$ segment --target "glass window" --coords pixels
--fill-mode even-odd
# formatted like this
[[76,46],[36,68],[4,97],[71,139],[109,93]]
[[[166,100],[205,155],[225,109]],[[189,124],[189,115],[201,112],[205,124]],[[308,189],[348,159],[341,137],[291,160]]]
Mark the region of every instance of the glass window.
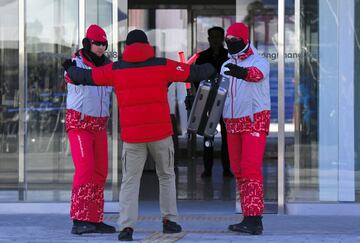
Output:
[[[87,0],[85,3],[85,31],[92,24],[97,24],[105,30],[107,36],[108,44],[108,48],[106,53],[110,59],[118,56],[110,55],[114,53],[112,53],[112,22],[113,24],[112,15],[112,5],[111,1],[105,0]],[[105,186],[104,199],[110,201],[113,199],[112,194],[111,182],[112,164],[112,155],[111,157],[113,147],[112,144],[112,122],[113,116],[111,113],[110,116],[111,118],[108,123],[108,153],[109,157],[108,162],[108,170],[107,183]],[[112,108],[109,109],[112,111]]]
[[[292,80],[295,88],[287,93],[296,97],[293,103],[294,115],[287,120],[287,125],[294,128],[286,133],[286,139],[288,143],[286,147],[286,158],[287,188],[287,199],[290,201],[298,201],[296,200],[311,201],[318,200],[318,153],[317,149],[318,139],[318,55],[319,49],[318,6],[317,2],[303,1],[301,18],[295,19],[295,13],[291,14],[291,8],[295,8],[294,1],[290,1],[286,6],[290,13],[287,17],[286,47],[285,54],[292,53],[294,47],[295,53],[299,56],[292,58],[286,58],[286,66],[294,71],[291,73],[286,73],[286,79]],[[297,38],[301,35],[301,40]]]
[[278,70],[277,47],[278,25],[278,7],[277,2],[264,0],[262,1],[252,1],[244,5],[241,1],[237,1],[237,7],[236,20],[245,23],[249,26],[250,35],[250,39],[260,55],[266,58],[270,64],[270,70],[269,77],[270,87],[271,109],[270,131],[268,137],[263,162],[263,168],[265,201],[274,205],[276,205],[278,197],[277,185],[278,181],[277,171],[278,155],[277,151],[278,137]]
[[360,125],[358,121],[360,121],[360,69],[356,67],[360,67],[360,0],[355,0],[355,16],[354,18],[355,22],[354,27],[355,25],[354,36],[355,34],[354,51],[355,61],[354,68],[355,66],[354,75],[355,78],[354,83],[354,95],[355,101],[354,110],[355,114],[354,116],[355,130],[354,134],[355,138],[355,192],[356,202],[360,202]]
[[17,0],[0,3],[0,110],[0,184],[0,201],[9,201],[18,200],[18,172],[19,156],[18,143],[19,107],[19,31],[19,8]]
[[32,201],[63,200],[68,201],[70,197],[71,185],[73,174],[73,168],[67,136],[65,130],[65,83],[63,77],[62,60],[71,56],[77,46],[78,34],[78,2],[71,0],[40,0],[36,1],[26,1],[26,29],[25,33],[26,67],[26,126],[25,153],[27,192],[27,200]]
[[112,2],[107,0],[89,0],[85,1],[85,23],[86,29],[89,25],[94,24],[96,24],[102,27],[105,31],[106,32],[109,44],[112,44]]
[[[69,58],[79,47],[79,10],[78,1],[68,0],[52,0],[24,1],[25,19],[23,23],[19,23],[19,0],[9,0],[0,4],[0,82],[1,86],[0,113],[0,200],[7,201],[15,200],[42,201],[69,201],[74,169],[71,157],[71,153],[65,129],[65,111],[66,91],[61,64],[64,58]],[[86,2],[85,18],[88,23],[96,23],[102,26],[107,32],[109,41],[109,51],[112,51],[112,1],[90,1]],[[119,41],[124,41],[123,33],[127,24],[127,2],[119,0],[118,22],[119,28]],[[25,45],[25,63],[19,64],[19,26],[25,25],[25,43],[20,43]],[[25,132],[25,154],[19,152],[19,135]],[[105,190],[105,200],[117,200],[110,190]],[[23,171],[25,176],[24,190],[19,190],[19,181]],[[22,154],[25,158],[25,170],[18,170]],[[25,127],[19,131],[19,118],[25,116]],[[26,90],[24,100],[19,100],[19,88]],[[19,68],[26,70],[24,79],[19,81]],[[25,109],[19,109],[19,104],[24,104]],[[109,133],[113,133],[109,122]],[[109,155],[112,148],[109,141]],[[110,158],[109,172],[112,164]],[[110,175],[107,182],[111,181]]]
[[[360,118],[360,52],[360,0],[350,1],[331,0],[327,1],[285,0],[285,136],[286,202],[360,202],[360,126],[357,122]],[[47,0],[25,1],[25,23],[19,23],[19,0],[7,0],[0,3],[0,201],[10,201],[19,200],[19,159],[24,154],[19,154],[19,123],[19,116],[25,114],[25,177],[26,201],[69,201],[74,169],[65,128],[65,86],[61,64],[62,60],[71,56],[79,47],[79,13],[78,0]],[[155,5],[147,4],[142,1],[117,1],[119,6],[118,19],[119,50],[123,47],[127,32],[127,9],[129,13],[129,29],[140,28],[145,31],[158,56],[179,60],[178,51],[184,51],[186,57],[208,48],[207,29],[216,25],[226,28],[235,21],[242,21],[249,25],[252,43],[270,63],[270,80],[272,113],[271,124],[264,160],[265,201],[277,202],[278,84],[278,52],[277,48],[278,26],[278,3],[272,0],[254,1],[234,1],[235,6],[230,4],[200,6],[190,2],[186,5],[168,3]],[[207,184],[199,177],[203,169],[202,154],[197,155],[200,160],[190,165],[189,146],[186,134],[185,86],[180,83],[169,87],[169,98],[176,101],[170,107],[173,117],[179,116],[178,122],[181,126],[174,138],[178,144],[178,199],[231,199],[235,197],[234,182],[215,181]],[[85,5],[85,28],[94,22],[105,29],[109,42],[108,53],[112,51],[113,25],[112,0],[86,0]],[[19,62],[19,25],[25,24],[25,65]],[[110,190],[111,176],[108,176],[105,200],[116,200]],[[112,155],[112,122],[109,122],[109,155]],[[145,195],[147,190],[142,190],[141,199],[157,199],[157,194]],[[157,178],[145,173],[142,183],[147,184]],[[25,100],[19,100],[19,90],[25,88]],[[25,67],[25,79],[19,80],[19,71]],[[154,170],[154,164],[148,162],[144,170]],[[202,152],[202,137],[197,142],[198,152]],[[109,156],[109,173],[114,164]],[[19,109],[19,102],[25,103],[25,109]]]
[[[225,5],[207,5],[205,10],[195,4],[186,9],[180,9],[180,6],[173,6],[169,4],[160,8],[170,7],[167,9],[157,9],[153,6],[146,8],[137,8],[129,9],[129,29],[140,28],[147,32],[151,44],[155,46],[157,55],[178,60],[177,52],[182,49],[187,57],[191,56],[192,52],[198,52],[208,48],[207,29],[216,26],[227,27],[236,20],[245,22],[250,28],[254,45],[258,48],[261,53],[276,53],[277,43],[273,41],[277,38],[277,3],[273,1],[246,1],[236,1],[236,6],[231,4]],[[178,136],[180,156],[178,167],[177,193],[179,199],[191,199],[207,200],[220,199],[227,200],[235,198],[235,185],[234,180],[227,180],[222,177],[221,161],[214,162],[213,176],[212,180],[202,180],[200,175],[203,170],[203,137],[198,137],[195,145],[197,154],[189,155],[189,149],[193,149],[191,145],[187,147],[187,137]],[[277,59],[272,56],[266,56],[271,64],[271,94],[273,115],[271,120],[272,124],[264,160],[265,198],[267,202],[276,203],[277,199],[277,68]],[[221,144],[220,138],[216,143],[214,156],[219,157]],[[143,181],[151,179],[149,174],[144,174]],[[288,116],[292,117],[291,108]]]
[[[179,60],[178,52],[183,50],[187,56],[187,9],[130,9],[129,12],[129,31],[136,28],[139,28],[145,31],[149,39],[149,41],[154,47],[156,52],[156,56],[165,57],[176,60]],[[170,20],[172,21],[164,21],[165,19]]]
[[[355,197],[356,191],[355,178],[359,176],[359,162],[356,158],[355,147],[357,134],[356,115],[358,115],[358,104],[356,100],[356,86],[355,63],[359,61],[355,54],[359,49],[357,33],[359,26],[355,24],[355,15],[358,14],[359,5],[358,1],[341,1],[337,0],[312,2],[312,1],[300,0],[294,15],[288,15],[288,28],[286,42],[286,54],[294,53],[291,47],[295,47],[296,58],[287,58],[286,66],[296,71],[291,73],[286,72],[287,78],[293,79],[294,89],[285,91],[294,97],[294,116],[286,121],[295,129],[287,134],[287,138],[290,142],[286,148],[287,194],[287,200],[291,202],[305,201],[324,202],[353,202],[360,199]],[[288,1],[288,8],[292,8],[293,4]]]

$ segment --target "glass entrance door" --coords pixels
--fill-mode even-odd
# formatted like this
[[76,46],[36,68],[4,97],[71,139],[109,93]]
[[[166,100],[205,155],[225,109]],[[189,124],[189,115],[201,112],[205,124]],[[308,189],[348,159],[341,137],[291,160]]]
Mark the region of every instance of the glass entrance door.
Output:
[[285,137],[293,142],[286,150],[287,158],[287,188],[286,201],[291,202],[359,202],[359,180],[358,131],[357,119],[359,115],[358,102],[358,67],[359,59],[357,54],[359,50],[359,1],[318,1],[296,0],[287,2],[285,6],[289,10],[285,27],[286,65],[285,73],[287,78],[293,79],[293,90],[284,90],[294,96],[294,116],[287,120],[287,125],[291,127],[294,132]]
[[[263,168],[266,212],[276,212],[278,195],[277,190],[278,183],[277,176],[277,152],[278,133],[277,126],[278,122],[277,109],[278,94],[277,89],[278,82],[277,75],[278,71],[277,62],[277,58],[272,58],[277,52],[277,41],[273,42],[277,37],[278,32],[277,25],[277,2],[263,1],[236,1],[236,7],[232,6],[225,6],[215,7],[206,11],[198,10],[194,9],[194,21],[193,25],[195,30],[195,42],[194,51],[199,52],[209,47],[207,30],[214,26],[222,27],[225,31],[229,25],[235,22],[243,22],[249,26],[251,41],[260,54],[267,58],[270,63],[270,75],[271,101],[271,121],[270,132],[267,141],[266,149],[263,162]],[[288,102],[288,108],[286,116],[292,118],[292,102]],[[221,172],[221,163],[214,168]],[[220,132],[216,139],[220,141]],[[290,78],[286,83],[292,83]],[[216,149],[222,149],[219,145]],[[235,187],[231,190],[235,191]]]
[[52,1],[41,0],[39,1],[25,1],[25,34],[25,77],[24,84],[26,92],[25,99],[25,112],[26,116],[25,135],[25,190],[25,199],[29,201],[63,201],[68,200],[70,193],[70,184],[72,180],[73,167],[70,155],[70,151],[65,130],[65,105],[66,95],[61,64],[63,58],[68,57],[76,50],[78,37],[78,6],[77,1],[68,0]]
[[[73,180],[74,168],[66,132],[65,124],[66,86],[64,79],[64,71],[61,65],[65,58],[70,58],[78,49],[82,48],[81,41],[85,35],[86,27],[94,22],[100,25],[107,31],[109,46],[107,53],[111,59],[115,60],[119,56],[117,51],[124,41],[127,31],[127,1],[117,0],[97,0],[93,1],[71,0],[34,1],[30,0],[21,1],[15,0],[9,0],[0,2],[1,23],[0,28],[0,80],[1,87],[0,112],[0,137],[1,141],[0,152],[0,201],[69,201],[71,193],[71,185]],[[118,200],[118,163],[118,137],[117,106],[115,101],[111,111],[115,118],[109,122],[109,172],[105,193],[105,201]]]
[[[271,128],[266,149],[263,169],[265,181],[265,199],[267,212],[276,212],[277,204],[277,121],[277,75],[278,71],[277,60],[274,56],[277,52],[277,44],[276,40],[278,32],[277,25],[277,2],[269,1],[249,1],[239,1],[214,5],[207,5],[205,9],[193,1],[185,5],[171,4],[158,6],[154,5],[148,6],[142,2],[130,1],[129,6],[129,30],[136,28],[143,29],[148,34],[151,44],[155,46],[157,55],[178,60],[177,51],[184,51],[187,57],[208,48],[207,30],[215,25],[225,28],[236,21],[242,21],[249,25],[254,46],[268,59],[271,65],[270,79],[271,85],[272,116],[271,123]],[[235,189],[235,179],[223,177],[221,161],[221,137],[220,132],[215,136],[214,159],[212,178],[202,178],[201,175],[204,170],[203,157],[203,138],[198,136],[193,147],[189,147],[189,138],[184,129],[176,138],[178,142],[177,184],[178,190],[178,199],[191,200],[234,200],[236,196]],[[156,182],[156,173],[152,170],[150,162],[143,177],[143,187],[151,187],[151,189],[146,189],[142,191],[157,191],[157,183],[148,183],[147,180]],[[156,199],[158,194],[142,194],[140,199]],[[176,98],[182,113],[187,113],[181,105],[185,96]],[[287,117],[292,117],[292,105],[290,102],[287,112]],[[191,148],[194,153],[189,153],[189,148]],[[169,98],[173,95],[169,90]],[[290,78],[287,82],[292,83]]]
[[19,91],[19,60],[18,56],[19,50],[19,33],[18,29],[19,21],[19,11],[18,13],[19,3],[17,0],[3,2],[0,5],[0,91],[0,141],[0,201],[18,201],[19,163],[19,151],[18,147],[19,141],[19,101],[18,97]]

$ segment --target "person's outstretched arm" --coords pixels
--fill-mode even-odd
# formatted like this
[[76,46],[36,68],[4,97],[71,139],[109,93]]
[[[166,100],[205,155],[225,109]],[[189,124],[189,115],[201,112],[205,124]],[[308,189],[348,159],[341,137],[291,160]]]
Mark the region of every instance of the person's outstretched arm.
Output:
[[215,74],[216,74],[216,70],[213,65],[209,63],[204,63],[206,64],[195,64],[190,66],[190,72],[189,77],[184,81],[187,82],[200,82],[200,81],[208,79]]
[[198,65],[197,64],[189,65],[185,63],[182,63],[167,59],[167,67],[168,79],[174,82],[199,82],[201,81],[209,78],[216,73],[216,69],[209,63]]
[[254,62],[253,66],[247,67],[243,67],[235,64],[229,63],[224,66],[224,67],[229,69],[225,71],[224,70],[224,74],[244,80],[248,82],[258,82],[262,81],[265,77],[269,75],[269,64],[266,60],[262,59],[260,59]]
[[76,68],[76,63],[70,59],[67,59],[62,65],[67,73],[68,76],[72,83],[76,85],[86,85],[109,86],[113,86],[113,78],[112,63],[108,64],[104,66],[98,67],[91,69],[85,69],[77,67]]

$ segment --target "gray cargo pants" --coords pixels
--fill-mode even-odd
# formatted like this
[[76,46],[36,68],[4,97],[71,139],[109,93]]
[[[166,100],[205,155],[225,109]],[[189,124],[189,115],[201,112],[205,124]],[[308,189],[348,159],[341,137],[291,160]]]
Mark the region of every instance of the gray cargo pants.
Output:
[[133,229],[138,217],[138,206],[140,182],[145,162],[146,162],[148,151],[149,151],[155,162],[157,175],[159,180],[160,196],[159,194],[161,217],[172,221],[176,221],[177,214],[176,195],[174,164],[174,147],[171,135],[170,137],[158,141],[143,143],[128,143],[124,142],[122,153],[122,181],[119,200],[120,202],[120,213],[118,222],[121,230],[127,227],[132,227]]

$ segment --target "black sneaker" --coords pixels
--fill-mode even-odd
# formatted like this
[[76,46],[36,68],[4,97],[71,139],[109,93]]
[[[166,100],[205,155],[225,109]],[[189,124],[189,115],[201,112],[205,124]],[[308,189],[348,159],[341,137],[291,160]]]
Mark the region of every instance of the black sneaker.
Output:
[[121,241],[132,241],[133,239],[132,234],[133,236],[133,231],[135,230],[131,229],[133,228],[127,227],[123,229],[118,236],[118,240]]
[[258,235],[262,234],[263,231],[262,218],[261,216],[245,216],[242,222],[235,224],[231,225],[227,228],[231,231],[246,233],[254,235]]
[[72,228],[71,233],[74,234],[80,235],[86,233],[96,233],[96,227],[93,223],[85,221],[75,220],[73,220],[73,224]]
[[115,227],[112,226],[104,223],[102,222],[98,223],[92,223],[95,225],[96,229],[96,233],[115,233],[116,231]]
[[163,221],[163,233],[180,233],[182,230],[181,226],[175,222],[165,219]]

